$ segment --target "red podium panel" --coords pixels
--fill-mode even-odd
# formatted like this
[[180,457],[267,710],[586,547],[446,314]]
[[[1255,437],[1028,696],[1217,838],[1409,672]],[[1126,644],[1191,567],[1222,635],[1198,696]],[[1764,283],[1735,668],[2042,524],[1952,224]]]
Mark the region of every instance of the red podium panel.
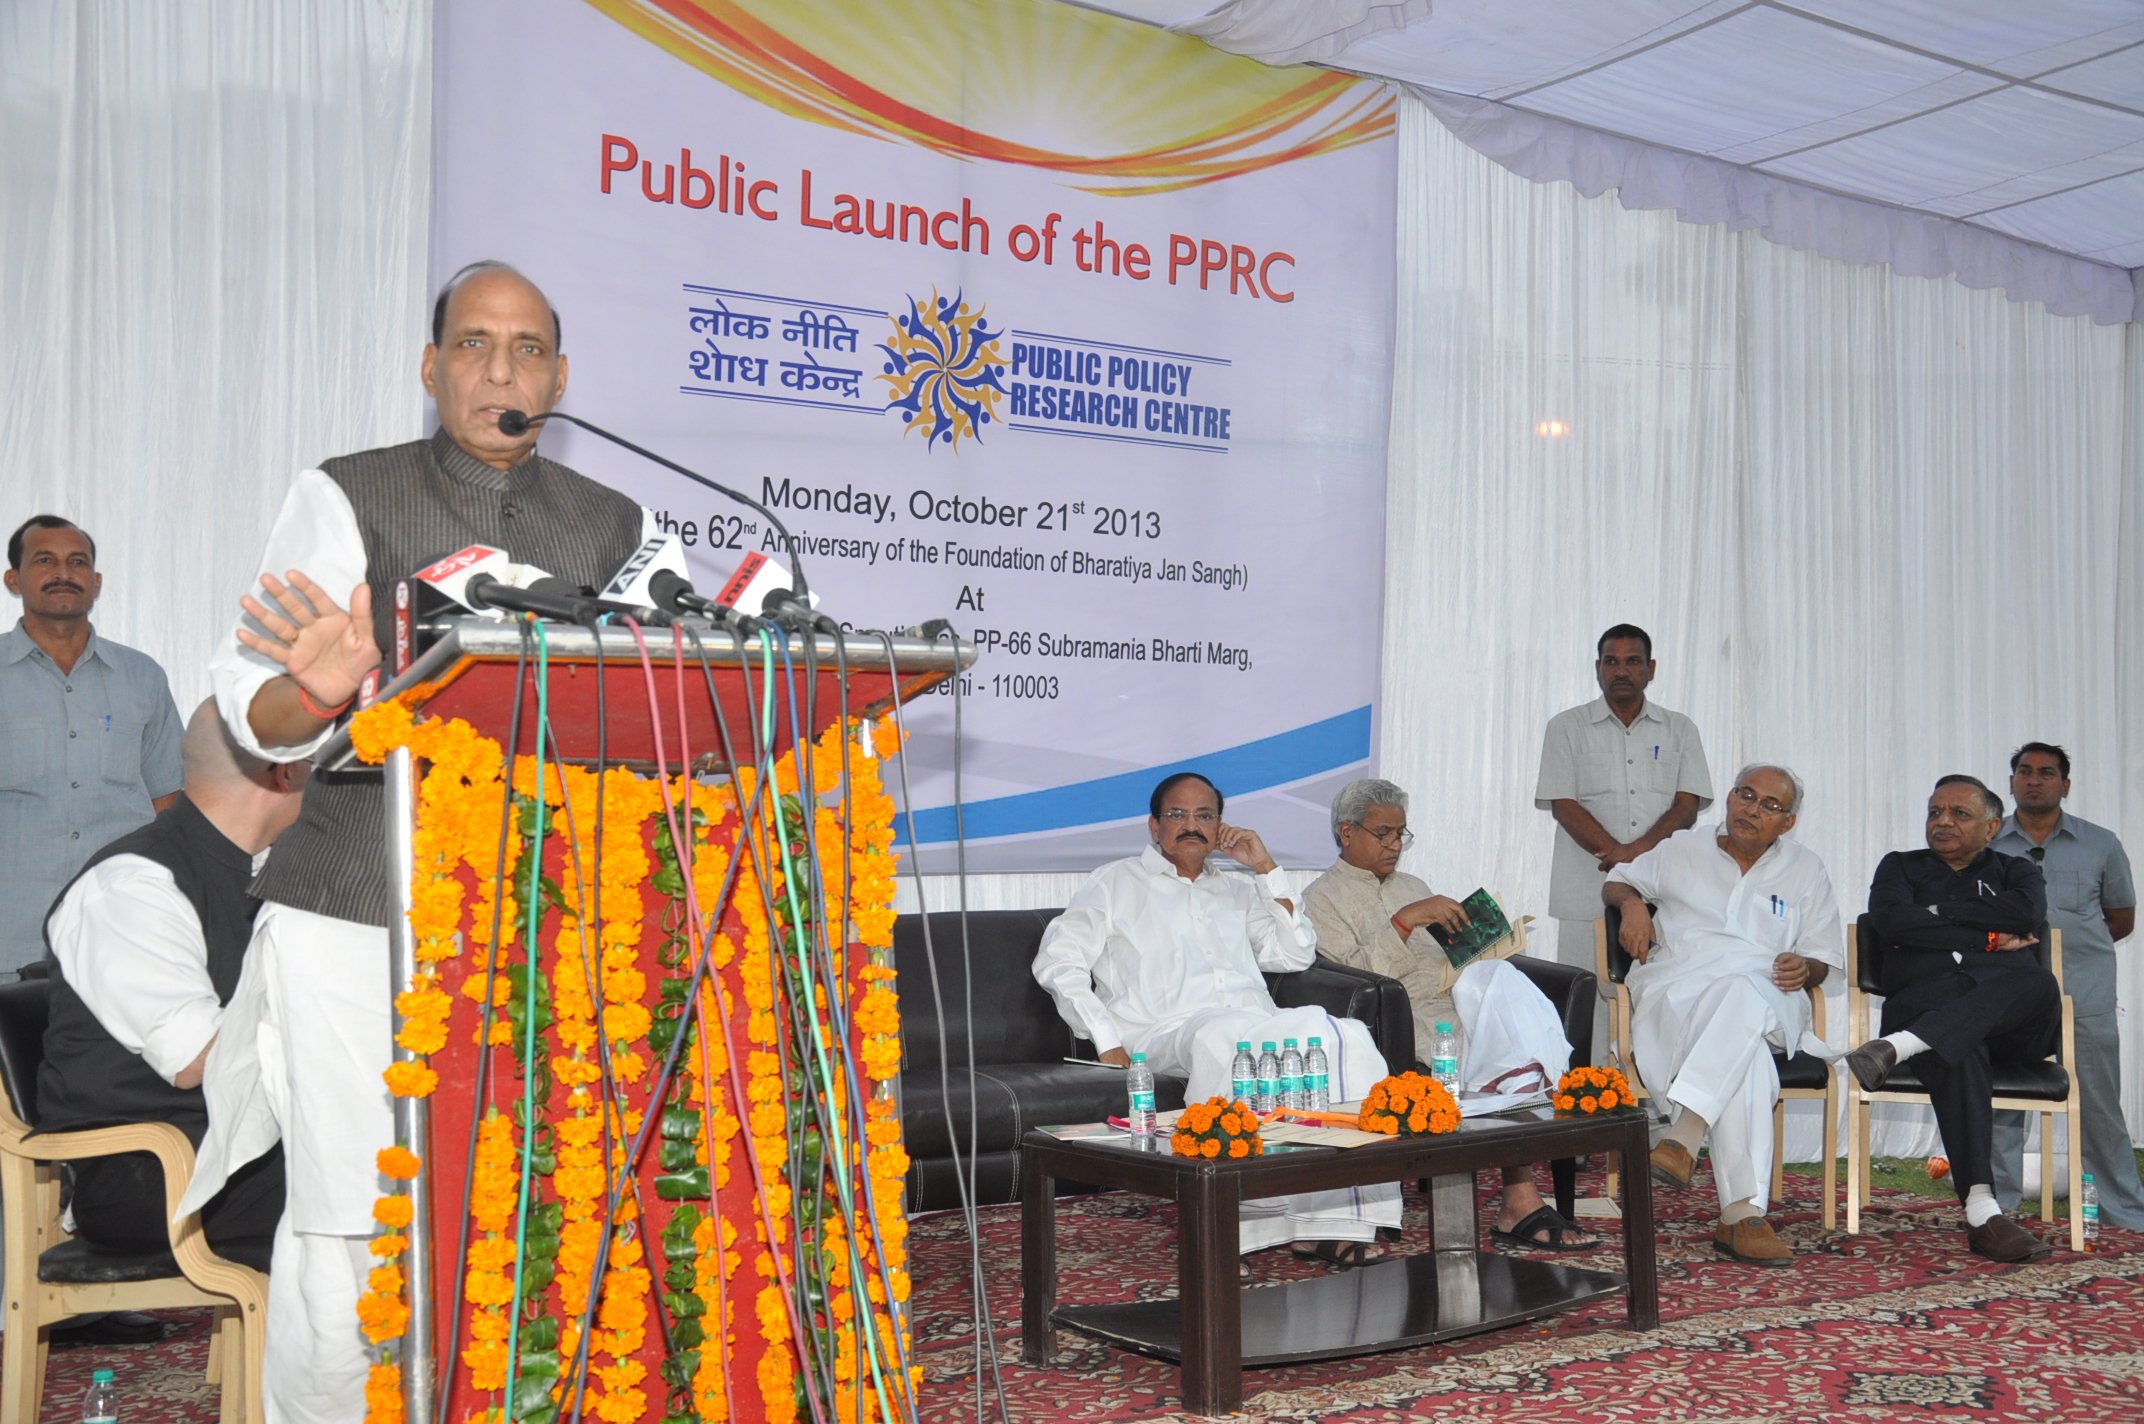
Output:
[[[539,711],[546,725],[544,761],[586,764],[600,757],[610,766],[671,779],[687,768],[697,777],[755,765],[765,770],[841,719],[875,717],[946,679],[974,660],[973,646],[942,640],[851,635],[843,640],[790,638],[785,650],[741,646],[728,635],[701,625],[692,630],[587,628],[543,625],[539,642],[535,624],[465,618],[451,623],[441,640],[382,691],[377,701],[394,700],[422,722],[459,720],[520,759],[535,751]],[[412,1217],[403,1264],[408,1321],[394,1354],[405,1418],[428,1421],[438,1409],[442,1370],[455,1371],[450,1418],[461,1418],[482,1401],[475,1397],[469,1370],[458,1367],[474,1320],[454,1258],[453,1243],[469,1229],[468,1186],[463,1158],[472,1124],[487,1110],[474,1096],[474,1073],[480,1057],[490,1058],[489,1106],[513,1112],[513,1104],[500,1102],[500,1085],[516,1076],[513,1052],[504,1046],[478,1050],[465,1017],[457,1017],[431,1057],[437,1085],[436,1104],[421,1095],[395,1098],[396,1141],[415,1150],[425,1166],[408,1188]],[[764,1051],[753,1053],[750,1035],[773,1023],[786,1003],[816,1002],[824,1009],[827,988],[843,999],[842,1021],[890,968],[882,954],[827,934],[823,925],[813,930],[832,975],[826,985],[806,992],[775,987],[769,1000],[762,980],[760,1013],[747,1012],[753,991],[734,966],[721,973],[708,1002],[718,1011],[706,1022],[731,1066],[730,1083],[708,1082],[711,1100],[690,1083],[674,1086],[668,1099],[650,1095],[651,1081],[640,1081],[637,1072],[615,1091],[614,1106],[644,1119],[695,1101],[713,1115],[727,1102],[733,1131],[750,1113],[736,1068],[743,1057],[773,1061]],[[416,934],[410,923],[415,865],[416,785],[412,753],[405,748],[388,754],[386,828],[395,899],[390,917],[391,994],[406,996],[423,972],[431,974],[448,1001],[462,1006],[467,977],[481,973],[481,955],[425,953],[431,966],[421,966]],[[680,965],[660,960],[660,949],[672,927],[663,918],[678,902],[652,896],[644,887],[634,908],[638,948],[626,952],[627,982],[642,985],[595,1007],[595,1019],[608,1024],[608,1013],[663,1012],[665,980],[678,980]],[[631,1250],[647,1249],[658,1295],[665,1272],[655,1250],[683,1202],[652,1190],[660,1152],[676,1156],[675,1142],[655,1142],[634,1175],[643,1231]],[[718,1223],[742,1219],[763,1246],[766,1240],[744,1202],[766,1202],[752,1182],[782,1164],[743,1152],[727,1168],[729,1185],[704,1198]],[[753,1319],[753,1302],[742,1296],[734,1302],[717,1300],[723,1319],[703,1346],[744,1364],[785,1346],[763,1327],[764,1351],[737,1326]],[[821,1380],[823,1387],[848,1391],[848,1403],[861,1418],[871,1412],[861,1394],[867,1381],[852,1332],[827,1329],[816,1345],[823,1352],[839,1345],[846,1357]],[[548,937],[542,945],[517,942],[505,953],[508,961],[542,957],[534,972],[564,990],[585,971],[585,964]],[[626,1350],[647,1386],[650,1420],[663,1418],[665,1346],[658,1331],[649,1329],[644,1342]],[[734,898],[700,904],[708,943],[718,931],[732,944],[751,945],[755,929]],[[852,1032],[841,1036],[852,1058],[848,1077],[832,1089],[827,1101],[861,1103],[872,1095],[853,1066],[869,1059],[861,1017]],[[806,1320],[805,1293],[789,1279],[788,1266],[771,1308],[765,1286],[755,1299],[760,1320],[790,1301],[792,1318]],[[556,842],[536,869],[554,885],[567,887],[588,882],[588,869],[567,870],[565,849]],[[755,1371],[755,1388],[775,1387],[785,1403],[792,1388],[811,1390],[785,1363]],[[537,1112],[586,1115],[588,1102],[572,1103],[561,1081],[537,1094]],[[357,764],[346,730],[326,746],[315,761],[335,771]],[[860,1172],[866,1148],[838,1110],[824,1125],[849,1143],[843,1154]],[[771,845],[763,828],[759,864],[747,879],[767,892],[779,868],[766,868]],[[657,826],[633,821],[633,852],[657,850]],[[887,993],[881,1023],[870,1030],[891,1045],[896,1026]],[[890,873],[885,875],[884,938],[868,940],[890,954]],[[743,854],[740,845],[718,848],[711,828],[707,852],[728,864]],[[879,1384],[880,1417],[909,1411]],[[396,1063],[419,1067],[424,1058],[398,1042]],[[544,1286],[539,1285],[527,1304],[531,1322],[542,1315]],[[480,774],[496,786],[501,763],[484,755]],[[831,1251],[842,1235],[835,1232],[799,1249]],[[770,910],[755,928],[763,954],[774,915]],[[853,828],[856,804],[843,798],[838,818]],[[877,1208],[898,1215],[898,1178],[894,1173],[893,1202]],[[879,797],[881,828],[891,805],[875,789],[865,798]],[[593,828],[584,809],[576,835],[586,839]],[[472,859],[459,875],[490,875]],[[452,934],[434,928],[431,944],[452,943]],[[826,911],[840,922],[847,912],[829,901]],[[776,841],[806,834],[792,823]],[[737,1245],[746,1254],[759,1250],[748,1237]],[[887,1377],[874,1357],[870,1380]],[[688,1303],[673,1283],[666,1298]],[[404,1027],[399,999],[395,1025],[399,1039]],[[611,1371],[628,1368],[614,1351]],[[732,796],[702,785],[691,791]],[[868,787],[878,787],[875,769],[867,773]],[[605,997],[610,994],[611,974],[603,973]],[[788,1186],[777,1186],[781,1200],[789,1200]],[[545,1367],[560,1370],[566,1361],[556,1359]],[[525,973],[502,962],[502,973]],[[875,1075],[887,1077],[892,1069],[882,1064]],[[511,731],[519,708],[519,738]],[[746,1417],[742,1397],[735,1417]],[[674,1403],[681,1384],[668,1390]],[[897,1127],[891,1150],[899,1153]],[[674,1160],[661,1170],[677,1172]],[[807,1044],[816,1034],[793,1041]],[[834,894],[830,878],[823,891]]]

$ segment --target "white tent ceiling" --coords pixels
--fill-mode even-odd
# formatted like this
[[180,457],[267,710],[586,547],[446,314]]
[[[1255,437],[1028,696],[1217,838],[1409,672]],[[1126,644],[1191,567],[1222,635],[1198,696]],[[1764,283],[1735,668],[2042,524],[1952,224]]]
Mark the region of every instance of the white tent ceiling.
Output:
[[1276,62],[1309,60],[1434,91],[1495,101],[1511,110],[1741,167],[1780,180],[1959,222],[2112,268],[2144,268],[2144,0],[1409,0],[1082,0],[1078,3],[1198,35],[1222,48]]

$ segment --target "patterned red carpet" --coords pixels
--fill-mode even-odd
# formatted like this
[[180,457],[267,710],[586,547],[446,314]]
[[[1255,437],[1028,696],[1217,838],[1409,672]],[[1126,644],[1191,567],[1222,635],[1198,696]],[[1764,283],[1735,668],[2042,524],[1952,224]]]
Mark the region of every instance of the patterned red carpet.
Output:
[[[2144,1420],[2144,1233],[2107,1232],[2094,1255],[2056,1254],[2030,1267],[2000,1267],[1966,1253],[1955,1203],[1882,1193],[1857,1238],[1822,1231],[1816,1178],[1788,1177],[1789,1202],[1772,1219],[1799,1258],[1789,1270],[1740,1266],[1711,1251],[1715,1198],[1704,1170],[1692,1192],[1659,1191],[1661,1327],[1644,1335],[1628,1330],[1620,1298],[1504,1333],[1352,1360],[1251,1371],[1245,1382],[1245,1416],[1274,1421],[1640,1421],[1644,1424],[1829,1424],[1834,1421]],[[982,1259],[1004,1392],[1011,1424],[1104,1424],[1174,1416],[1178,1403],[1174,1367],[1061,1330],[1055,1368],[1036,1370],[1020,1364],[1018,1208],[984,1213]],[[1060,1205],[1060,1301],[1084,1303],[1173,1295],[1174,1208],[1122,1195],[1071,1199]],[[957,1215],[920,1221],[915,1235],[916,1333],[927,1374],[925,1417],[937,1424],[978,1417],[966,1238]],[[1268,1253],[1253,1258],[1263,1280],[1317,1269]],[[1422,1199],[1409,1195],[1408,1249],[1427,1242]],[[1618,1249],[1570,1259],[1619,1270]],[[994,1391],[985,1375],[983,1418],[997,1419]],[[1601,1189],[1596,1173],[1581,1178],[1581,1194]],[[2066,1242],[2059,1227],[2032,1225]]]
[[[1789,1203],[1772,1219],[1800,1255],[1791,1270],[1763,1270],[1730,1263],[1712,1253],[1710,1175],[1701,1172],[1694,1192],[1659,1192],[1662,1327],[1644,1336],[1627,1330],[1619,1300],[1501,1334],[1354,1360],[1254,1371],[1245,1380],[1245,1416],[1272,1421],[1526,1421],[1635,1421],[1639,1424],[1854,1424],[2144,1419],[2144,1233],[2108,1232],[2095,1255],[2057,1254],[2036,1266],[1999,1267],[1968,1255],[1952,1204],[1883,1193],[1857,1239],[1822,1232],[1815,1178],[1788,1177]],[[1020,1364],[1018,1209],[984,1212],[981,1256],[1010,1424],[1115,1424],[1176,1414],[1174,1367],[1063,1331],[1055,1368],[1036,1371]],[[1093,1303],[1172,1294],[1174,1209],[1140,1197],[1068,1198],[1059,1227],[1061,1300]],[[205,1383],[208,1313],[170,1312],[182,1331],[162,1345],[54,1351],[41,1424],[73,1424],[92,1369],[114,1367],[125,1391],[124,1419],[162,1424],[211,1424],[217,1392]],[[915,1329],[926,1377],[924,1417],[936,1424],[977,1418],[968,1245],[957,1216],[919,1220],[915,1232]],[[1317,1269],[1270,1253],[1255,1258],[1261,1279],[1281,1279]],[[1409,1246],[1427,1239],[1420,1198],[1409,1197]],[[1620,1254],[1612,1248],[1574,1260],[1616,1269]],[[994,1391],[984,1376],[984,1418],[997,1419]],[[1598,1174],[1581,1178],[1581,1191],[1599,1192]]]

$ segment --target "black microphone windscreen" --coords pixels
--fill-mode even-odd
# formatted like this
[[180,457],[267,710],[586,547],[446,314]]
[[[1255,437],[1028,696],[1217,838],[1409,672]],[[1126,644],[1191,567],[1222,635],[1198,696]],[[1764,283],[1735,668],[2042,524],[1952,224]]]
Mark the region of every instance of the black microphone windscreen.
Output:
[[511,437],[526,433],[532,423],[527,413],[517,409],[510,409],[501,412],[498,419],[498,427],[503,434]]

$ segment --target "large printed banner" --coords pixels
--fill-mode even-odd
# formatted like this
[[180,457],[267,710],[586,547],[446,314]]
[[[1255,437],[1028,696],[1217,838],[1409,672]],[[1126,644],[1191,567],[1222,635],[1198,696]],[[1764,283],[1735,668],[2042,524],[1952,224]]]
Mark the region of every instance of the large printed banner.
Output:
[[[572,376],[563,407],[752,495],[788,526],[822,610],[852,627],[896,630],[944,618],[982,652],[972,672],[910,712],[909,792],[923,867],[948,870],[961,832],[969,870],[1083,869],[1142,843],[1148,789],[1166,770],[1195,765],[1224,788],[1230,819],[1259,829],[1284,862],[1325,864],[1330,793],[1367,764],[1378,675],[1394,222],[1394,105],[1383,88],[1319,70],[1267,68],[1173,35],[1050,0],[453,0],[437,18],[433,267],[440,278],[478,256],[512,261],[546,289],[559,309]],[[687,546],[697,586],[716,589],[748,552],[783,553],[769,520],[582,432],[552,426],[544,451],[654,507]]]

